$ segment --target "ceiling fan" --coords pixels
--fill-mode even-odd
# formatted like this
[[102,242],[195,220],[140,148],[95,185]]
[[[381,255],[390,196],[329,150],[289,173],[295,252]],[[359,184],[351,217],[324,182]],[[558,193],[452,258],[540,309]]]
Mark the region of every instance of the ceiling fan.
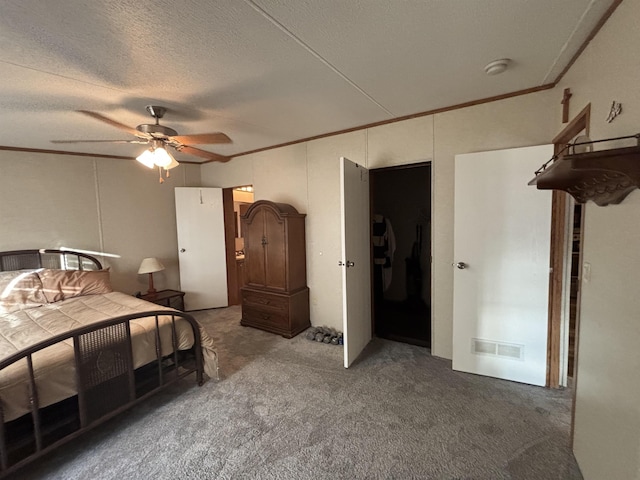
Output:
[[220,132],[188,135],[180,135],[173,129],[159,124],[159,121],[167,111],[166,107],[149,105],[145,108],[155,120],[155,124],[141,124],[134,128],[130,127],[96,112],[84,110],[78,110],[78,112],[127,132],[135,136],[136,140],[53,140],[52,143],[129,143],[150,145],[148,149],[138,156],[137,160],[150,168],[157,166],[166,170],[176,167],[180,164],[171,156],[166,147],[171,147],[180,152],[204,158],[210,161],[217,161],[226,162],[230,158],[193,147],[188,144],[208,144],[231,143],[231,139],[225,134]]

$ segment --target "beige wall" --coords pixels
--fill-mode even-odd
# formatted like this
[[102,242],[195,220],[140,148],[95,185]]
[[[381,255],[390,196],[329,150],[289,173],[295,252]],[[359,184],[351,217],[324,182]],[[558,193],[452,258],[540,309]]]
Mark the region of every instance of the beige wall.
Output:
[[200,166],[182,165],[171,171],[171,177],[163,185],[158,184],[157,174],[132,161],[18,152],[0,151],[0,217],[2,224],[0,231],[0,250],[67,247],[118,254],[120,258],[100,258],[105,266],[111,266],[113,284],[116,289],[130,293],[147,290],[147,277],[136,275],[142,257],[153,256],[159,258],[166,267],[165,271],[154,275],[156,288],[179,288],[179,282],[174,197],[173,190],[174,186],[197,185],[200,181]]
[[0,151],[0,218],[2,225],[0,229],[0,250],[4,251],[17,249],[71,247],[93,250],[101,249],[100,226],[97,220],[98,204],[96,192],[96,166],[94,161],[85,158],[56,155],[46,155]]
[[[640,310],[639,280],[640,264],[640,192],[636,190],[618,206],[598,207],[591,202],[586,205],[583,256],[583,261],[591,264],[591,281],[582,285],[574,450],[585,480],[608,478],[640,479],[640,469]],[[640,133],[640,66],[637,49],[640,44],[640,29],[636,26],[640,14],[640,0],[624,0],[555,90],[559,95],[563,88],[570,87],[573,94],[571,101],[571,116],[575,116],[587,103],[591,103],[591,139],[598,139]],[[622,114],[611,123],[605,121],[613,100],[623,103]]]
[[342,273],[338,263],[341,258],[341,248],[339,158],[344,156],[361,165],[365,164],[366,140],[366,131],[358,131],[343,135],[308,142],[308,153],[307,162],[309,175],[308,180],[309,201],[307,223],[307,249],[308,283],[310,290],[311,316],[313,325],[327,325],[342,331]]

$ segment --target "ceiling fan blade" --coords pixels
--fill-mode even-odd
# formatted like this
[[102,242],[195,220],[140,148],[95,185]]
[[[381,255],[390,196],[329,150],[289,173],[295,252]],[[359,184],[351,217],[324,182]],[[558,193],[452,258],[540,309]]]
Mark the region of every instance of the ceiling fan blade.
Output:
[[76,110],[78,112],[91,117],[95,119],[103,122],[136,136],[143,136],[144,134],[133,128],[109,118],[105,116],[95,112],[84,110]]
[[178,151],[200,157],[212,161],[227,162],[231,158],[217,154],[199,149],[185,145],[182,146],[176,148]]
[[184,144],[209,144],[232,143],[231,139],[225,134],[220,132],[214,132],[216,133],[211,133],[188,135],[180,135],[169,137],[172,139]]
[[146,144],[149,142],[145,140],[51,140],[51,143],[59,144],[82,143],[125,143],[142,144]]

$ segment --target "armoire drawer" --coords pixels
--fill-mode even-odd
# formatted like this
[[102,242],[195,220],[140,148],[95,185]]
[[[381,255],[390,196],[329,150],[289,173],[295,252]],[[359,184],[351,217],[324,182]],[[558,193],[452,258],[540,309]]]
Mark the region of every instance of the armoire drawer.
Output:
[[242,312],[242,324],[249,324],[252,326],[256,326],[275,327],[281,329],[287,329],[289,322],[288,315],[273,311],[269,311],[261,308],[254,308],[244,305]]
[[285,316],[288,311],[289,305],[288,298],[278,296],[267,293],[263,293],[245,290],[242,294],[243,296],[242,303],[243,307],[256,307],[262,309],[268,309],[269,311],[278,312]]

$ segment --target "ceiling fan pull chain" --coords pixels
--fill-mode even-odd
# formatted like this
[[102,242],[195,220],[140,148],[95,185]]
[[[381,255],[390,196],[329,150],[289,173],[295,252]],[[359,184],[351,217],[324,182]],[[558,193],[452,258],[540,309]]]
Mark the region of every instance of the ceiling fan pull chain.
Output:
[[164,179],[162,177],[162,167],[158,166],[159,172],[159,182],[160,184],[164,183]]

